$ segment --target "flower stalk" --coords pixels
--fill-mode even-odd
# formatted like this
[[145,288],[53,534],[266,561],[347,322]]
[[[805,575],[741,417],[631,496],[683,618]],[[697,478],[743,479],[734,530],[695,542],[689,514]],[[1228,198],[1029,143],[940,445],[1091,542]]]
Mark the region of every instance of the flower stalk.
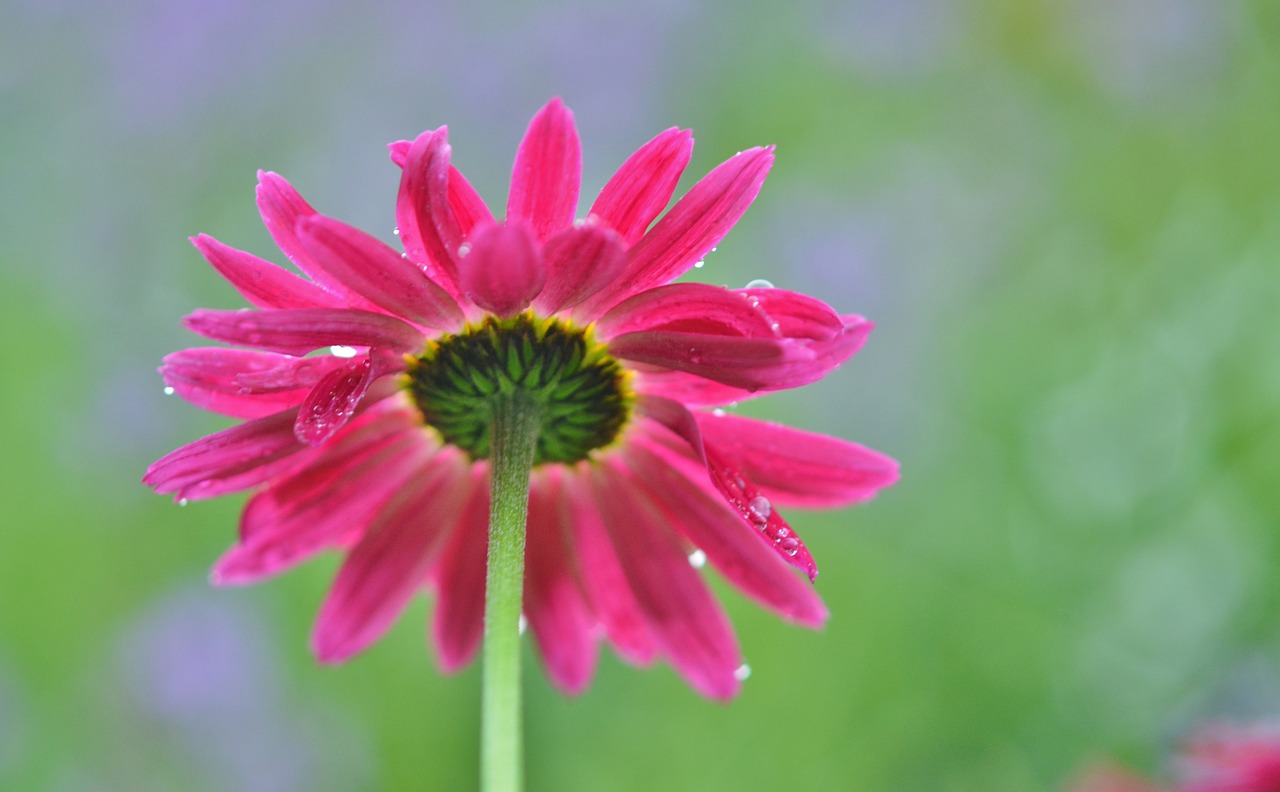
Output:
[[515,792],[522,787],[522,724],[519,623],[522,609],[525,546],[530,478],[541,419],[539,405],[518,389],[512,393],[494,396],[490,431],[491,501],[486,585],[482,687],[481,789],[485,792]]

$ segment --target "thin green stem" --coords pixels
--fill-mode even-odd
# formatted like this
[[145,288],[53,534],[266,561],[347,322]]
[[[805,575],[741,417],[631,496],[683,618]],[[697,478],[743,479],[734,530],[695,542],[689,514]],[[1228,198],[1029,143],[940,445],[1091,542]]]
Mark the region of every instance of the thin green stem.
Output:
[[523,785],[519,624],[522,608],[525,542],[530,481],[535,446],[541,421],[539,407],[519,391],[495,398],[490,433],[491,501],[485,612],[482,707],[481,787],[484,792],[517,792]]

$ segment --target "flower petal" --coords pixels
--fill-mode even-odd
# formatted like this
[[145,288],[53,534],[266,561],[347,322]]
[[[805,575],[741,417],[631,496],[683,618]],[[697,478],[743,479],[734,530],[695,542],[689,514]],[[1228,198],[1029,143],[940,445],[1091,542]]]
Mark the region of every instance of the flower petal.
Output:
[[625,298],[651,287],[669,282],[686,271],[705,256],[729,231],[755,199],[773,162],[773,147],[746,150],[724,162],[701,180],[630,249],[626,271],[610,289],[602,290],[584,306],[588,311],[599,313]]
[[419,438],[400,436],[381,437],[327,451],[321,460],[275,482],[249,500],[241,519],[241,541],[221,557],[210,576],[216,585],[241,585],[255,583],[289,569],[327,548],[344,546],[356,540],[390,497],[411,482],[413,476],[421,471],[430,451],[428,445]]
[[454,296],[458,296],[456,252],[463,236],[449,198],[451,170],[449,163],[451,150],[447,143],[447,127],[424,132],[415,139],[408,151],[401,178],[396,207],[396,216],[400,237],[410,258],[422,265],[430,279]]
[[468,471],[460,456],[446,450],[436,455],[416,478],[414,485],[399,490],[378,514],[346,558],[319,613],[312,635],[312,649],[323,663],[339,662],[367,647],[386,631],[422,584],[461,505],[459,495]]
[[554,684],[565,693],[576,694],[584,690],[594,674],[597,658],[597,642],[593,634],[595,620],[585,600],[581,586],[574,572],[575,553],[569,526],[565,524],[557,473],[554,469],[544,471],[532,482],[529,507],[524,610],[547,672]]
[[494,218],[487,205],[462,173],[450,165],[447,192],[449,206],[455,216],[458,229],[462,239],[468,237],[476,226],[493,222]]
[[271,172],[258,171],[257,203],[264,225],[277,245],[290,261],[314,281],[329,290],[343,295],[348,294],[348,290],[319,267],[297,237],[296,230],[301,219],[314,215],[315,211],[281,175]]
[[270,390],[256,390],[242,384],[241,377],[275,369],[290,362],[307,361],[313,370],[336,358],[322,357],[301,359],[272,353],[217,347],[185,349],[166,356],[159,371],[166,384],[187,401],[210,411],[239,418],[260,418],[300,404],[311,382],[304,385],[295,383],[295,387]]
[[199,234],[190,240],[210,264],[251,304],[261,308],[295,308],[338,307],[343,304],[341,298],[318,285],[263,259],[226,245],[207,235]]
[[358,310],[316,308],[260,311],[246,309],[229,311],[201,309],[184,318],[184,324],[192,331],[215,340],[289,354],[300,355],[328,346],[383,347],[403,352],[419,350],[425,342],[422,332],[401,320],[384,314]]
[[715,448],[772,500],[785,505],[830,508],[870,499],[881,489],[893,484],[898,479],[898,465],[893,459],[863,446],[828,436],[804,431],[779,424],[720,412],[695,412],[695,416],[704,442]]
[[820,369],[815,352],[804,343],[789,339],[763,338],[746,338],[677,331],[658,330],[626,333],[611,339],[608,344],[609,351],[619,358],[687,372],[748,391],[783,389],[814,381],[824,375],[828,369]]
[[422,326],[450,330],[458,328],[463,322],[462,312],[448,293],[426,277],[422,271],[394,250],[375,238],[351,226],[321,215],[314,215],[300,222],[299,237],[320,267],[380,308]]
[[[462,173],[450,165],[448,179],[448,203],[456,217],[461,236],[465,238],[477,224],[494,221],[493,215],[483,200]],[[406,165],[413,142],[403,140],[389,144],[391,160],[402,168]]]
[[351,417],[376,375],[369,357],[363,356],[348,362],[346,366],[330,372],[320,379],[299,406],[294,428],[295,435],[299,440],[312,446],[319,445],[343,427]]
[[816,565],[807,549],[791,527],[783,520],[767,497],[714,449],[704,444],[697,422],[692,413],[680,403],[658,397],[642,396],[638,399],[637,406],[643,415],[669,430],[694,456],[703,462],[712,483],[728,504],[752,527],[759,531],[761,539],[791,565],[803,571],[811,580],[815,580],[818,573]]
[[648,330],[669,330],[772,339],[777,337],[769,319],[749,297],[724,288],[700,283],[675,283],[646,290],[617,304],[597,320],[597,331],[604,340],[626,333]]
[[528,224],[538,241],[546,241],[555,233],[571,225],[577,210],[581,176],[581,149],[571,111],[558,99],[553,99],[534,116],[518,149],[513,169],[507,212],[507,220],[521,220]]
[[470,250],[460,263],[460,284],[465,295],[481,308],[502,317],[512,316],[527,307],[541,290],[546,281],[547,272],[535,240],[527,228],[521,224],[491,224],[479,228],[469,241]]
[[741,663],[737,642],[726,618],[696,571],[689,564],[686,550],[650,501],[638,494],[625,474],[606,463],[594,468],[595,499],[618,552],[625,574],[655,638],[674,666],[699,693],[711,698],[726,700],[737,694],[740,684],[734,673]]
[[177,500],[203,498],[252,486],[280,472],[280,462],[292,463],[291,456],[305,448],[293,435],[292,426],[296,417],[296,410],[290,409],[267,417],[255,419],[205,437],[176,449],[151,465],[142,481],[160,494],[174,493]]
[[818,340],[830,339],[844,330],[845,323],[839,315],[823,301],[804,294],[776,288],[733,290],[747,298],[775,323],[779,334],[785,337]]
[[[778,555],[750,534],[758,533],[743,521],[706,482],[705,472],[699,469],[704,483],[696,483],[682,470],[672,465],[668,448],[637,442],[629,445],[624,452],[627,463],[671,525],[702,551],[727,580],[749,596],[787,619],[812,627],[820,627],[829,613],[812,587],[794,573]],[[700,464],[690,457],[692,464]]]
[[439,652],[440,663],[444,671],[451,673],[460,669],[472,659],[479,648],[483,637],[489,518],[489,492],[483,468],[475,467],[464,485],[468,496],[440,560],[437,584],[437,599],[432,620],[432,635]]
[[635,665],[645,665],[653,661],[658,647],[623,570],[618,550],[610,539],[594,497],[589,479],[590,468],[566,469],[562,481],[561,522],[569,526],[579,562],[579,568],[588,599],[610,642],[621,657]]
[[594,215],[618,232],[628,247],[641,237],[652,222],[668,205],[680,178],[691,157],[693,146],[691,131],[672,128],[661,133],[639,149],[625,162],[604,187],[590,209],[589,216]]
[[617,277],[625,264],[625,252],[617,233],[601,225],[583,224],[560,231],[545,244],[543,255],[547,271],[546,284],[534,304],[541,313],[549,314],[572,308],[595,293]]
[[727,385],[686,372],[632,362],[631,367],[636,373],[635,392],[670,398],[690,406],[715,406],[731,404],[753,398],[761,393]]

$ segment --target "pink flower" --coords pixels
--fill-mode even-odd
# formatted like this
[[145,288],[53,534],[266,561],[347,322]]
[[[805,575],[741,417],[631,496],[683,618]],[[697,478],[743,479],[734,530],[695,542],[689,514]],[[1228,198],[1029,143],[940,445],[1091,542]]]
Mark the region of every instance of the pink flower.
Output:
[[1177,783],[1167,787],[1152,784],[1119,768],[1111,767],[1096,768],[1068,787],[1073,792],[1231,792],[1280,792],[1280,725],[1266,723],[1244,726],[1221,723],[1204,726],[1183,747],[1176,761]]
[[1186,746],[1181,757],[1183,784],[1175,788],[1180,792],[1280,792],[1280,727],[1276,724],[1259,724],[1252,726],[1235,726],[1228,724],[1214,724],[1202,729]]
[[480,644],[489,500],[487,396],[499,389],[522,389],[541,405],[543,419],[531,482],[524,611],[548,674],[566,692],[582,691],[593,675],[600,638],[633,664],[664,657],[703,695],[726,699],[738,691],[739,648],[729,624],[689,557],[698,549],[733,586],[785,618],[807,626],[821,625],[828,611],[793,566],[814,579],[817,566],[776,506],[833,507],[867,499],[897,479],[896,462],[861,445],[706,408],[813,382],[839,366],[863,344],[872,324],[805,295],[774,288],[732,289],[673,281],[711,251],[752,203],[774,161],[771,147],[745,150],[715,168],[664,214],[693,148],[689,131],[669,128],[639,149],[606,184],[584,219],[575,221],[580,177],[579,141],[570,111],[554,99],[535,116],[517,152],[505,221],[498,221],[450,160],[445,127],[390,145],[392,159],[403,169],[395,215],[404,253],[348,225],[316,213],[280,175],[262,172],[256,197],[265,225],[301,276],[203,235],[192,240],[204,256],[257,310],[197,310],[185,322],[193,332],[243,348],[203,347],[170,354],[160,370],[169,388],[201,407],[245,421],[172,452],[150,467],[144,482],[184,500],[252,489],[241,519],[239,541],[216,563],[214,582],[240,585],[272,576],[328,548],[347,554],[313,628],[313,647],[322,661],[341,661],[376,641],[424,585],[437,592],[431,632],[447,671],[469,662]]

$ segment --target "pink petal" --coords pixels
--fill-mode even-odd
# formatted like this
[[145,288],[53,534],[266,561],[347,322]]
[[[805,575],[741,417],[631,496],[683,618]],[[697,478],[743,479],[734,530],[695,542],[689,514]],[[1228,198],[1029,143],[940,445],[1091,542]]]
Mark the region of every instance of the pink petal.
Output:
[[540,252],[529,230],[520,224],[491,224],[478,229],[469,241],[470,250],[460,263],[460,284],[465,295],[481,308],[502,317],[512,316],[527,307],[543,288],[547,275]]
[[729,231],[755,199],[773,162],[773,148],[752,148],[742,152],[718,166],[699,182],[631,248],[626,271],[611,288],[600,292],[583,306],[587,311],[598,313],[625,298],[651,287],[669,282],[685,272],[708,253]]
[[345,367],[350,359],[329,355],[303,357],[250,350],[236,350],[221,348],[208,348],[210,352],[215,351],[233,353],[246,356],[256,356],[259,360],[256,364],[235,374],[229,386],[237,388],[241,393],[266,395],[303,390],[296,403],[321,379],[332,371]]
[[820,300],[804,294],[776,288],[734,290],[749,299],[778,326],[778,333],[784,337],[823,340],[829,339],[844,330],[845,322],[830,306]]
[[563,484],[561,522],[569,526],[579,561],[579,568],[588,599],[594,612],[601,622],[608,639],[620,656],[633,664],[644,665],[652,662],[658,649],[624,571],[618,552],[611,540],[595,501],[588,475],[591,468],[581,469],[566,469]]
[[344,426],[354,413],[360,401],[367,391],[375,376],[369,357],[364,356],[350,361],[347,366],[335,370],[322,377],[304,399],[299,407],[294,427],[295,436],[301,441],[313,446],[321,444]]
[[479,648],[483,637],[489,521],[489,496],[487,478],[482,467],[475,466],[465,486],[469,494],[465,506],[461,509],[447,546],[441,555],[437,584],[437,598],[432,621],[432,634],[443,670],[451,673],[463,667],[472,659]]
[[342,303],[340,297],[272,263],[226,245],[209,236],[201,234],[190,240],[212,266],[251,304],[261,308],[295,308],[340,307]]
[[691,157],[693,146],[691,131],[672,128],[661,133],[636,151],[621,167],[604,187],[592,206],[588,215],[594,215],[617,231],[628,246],[641,237],[652,222],[668,205],[680,178]]
[[636,372],[635,388],[636,392],[669,398],[691,406],[712,406],[736,403],[761,395],[759,391],[751,391],[726,385],[689,373],[648,365],[632,363],[630,367]]
[[893,459],[860,445],[824,435],[799,430],[779,424],[723,413],[696,412],[695,416],[704,442],[721,453],[772,500],[785,505],[830,508],[870,499],[881,489],[894,483],[898,477],[898,465]]
[[763,338],[745,338],[676,331],[659,330],[626,333],[609,340],[608,347],[613,355],[628,360],[683,371],[748,391],[790,388],[820,379],[830,369],[821,366],[816,353],[804,343],[787,339]]
[[297,410],[285,410],[277,414],[249,421],[203,438],[174,450],[151,465],[144,476],[143,482],[160,493],[175,493],[175,499],[196,499],[245,488],[261,482],[278,470],[281,462],[293,462],[287,458],[304,448],[293,435],[292,428]]
[[403,169],[396,207],[396,217],[401,239],[410,258],[423,265],[430,279],[454,296],[458,295],[456,253],[463,236],[449,198],[451,170],[449,163],[451,150],[447,143],[447,127],[438,130],[423,132],[411,145]]
[[553,99],[534,116],[516,154],[507,209],[507,220],[522,220],[529,225],[538,241],[546,241],[555,233],[571,225],[576,214],[581,176],[581,156],[580,145],[572,114],[558,98]]
[[703,462],[712,483],[728,503],[750,526],[759,531],[761,539],[791,565],[803,571],[811,580],[815,580],[818,573],[816,565],[804,544],[760,490],[717,452],[704,443],[697,422],[692,413],[679,403],[658,397],[641,396],[636,405],[642,414],[667,429],[685,443],[679,448],[686,449]]
[[257,351],[210,347],[183,350],[166,356],[159,370],[166,384],[186,400],[205,409],[239,418],[260,418],[300,404],[306,393],[306,387],[295,382],[295,387],[268,391],[251,389],[242,384],[240,377],[272,370],[289,362],[308,361],[313,369],[335,358],[297,358]]
[[584,224],[563,230],[552,237],[543,248],[543,258],[547,269],[546,285],[535,301],[535,306],[541,313],[550,314],[571,308],[589,297],[617,277],[625,263],[625,253],[618,234],[602,225]]
[[547,471],[535,477],[531,488],[526,555],[525,601],[524,610],[547,672],[554,684],[565,693],[576,694],[584,690],[593,676],[597,659],[597,642],[593,634],[595,620],[583,597],[582,589],[573,571],[576,556],[562,506],[557,477]]
[[463,321],[462,312],[449,294],[430,280],[414,265],[394,250],[368,234],[331,218],[315,215],[300,222],[299,237],[312,254],[317,264],[354,291],[388,312],[426,327],[450,330],[459,328]]
[[463,238],[467,238],[476,226],[493,222],[494,218],[486,204],[466,178],[455,168],[451,166],[448,179],[448,203],[455,216],[459,231]]
[[668,330],[771,339],[776,337],[769,319],[749,298],[725,288],[699,283],[676,283],[645,290],[617,304],[597,320],[597,331],[604,340],[626,333],[649,330]]
[[316,264],[310,254],[297,237],[296,230],[301,219],[314,215],[315,211],[282,176],[275,173],[258,171],[259,184],[256,189],[257,204],[264,224],[276,244],[297,267],[314,281],[339,294],[346,294],[347,290]]
[[412,141],[404,140],[399,140],[388,144],[389,155],[394,164],[403,169],[408,159],[408,154],[412,145]]
[[184,324],[192,331],[215,340],[297,355],[301,355],[323,347],[338,345],[361,347],[384,347],[403,352],[419,350],[425,342],[422,332],[399,319],[382,314],[359,310],[318,309],[252,310],[225,311],[201,309],[184,318]]
[[629,583],[653,633],[677,670],[703,695],[723,701],[733,697],[741,686],[734,673],[741,663],[738,647],[729,623],[696,571],[689,565],[686,549],[648,499],[640,496],[629,476],[606,463],[595,467],[595,496],[606,526],[612,538]]
[[312,634],[312,648],[323,663],[340,662],[365,648],[384,634],[422,584],[457,513],[468,470],[461,457],[446,450],[437,455],[412,486],[402,488],[380,512],[346,558],[321,609]]
[[644,485],[654,503],[658,505],[669,523],[706,554],[707,558],[729,582],[757,601],[788,619],[812,627],[821,626],[829,613],[810,585],[793,573],[789,565],[753,535],[757,532],[746,524],[717,493],[710,492],[704,471],[700,470],[702,483],[695,483],[684,472],[672,466],[665,448],[652,449],[645,443],[637,442],[629,445],[625,452],[628,465]]
[[280,479],[250,500],[241,519],[241,542],[229,550],[216,564],[211,577],[216,585],[239,585],[255,583],[284,571],[326,549],[344,546],[358,538],[391,496],[410,483],[413,477],[421,472],[428,457],[428,444],[417,438],[403,434],[325,454],[321,460],[288,477]]
[[[483,200],[462,173],[450,165],[448,180],[448,204],[456,216],[461,235],[464,239],[475,226],[481,223],[493,221],[494,217]],[[402,140],[389,144],[390,156],[394,163],[403,168],[408,160],[409,152],[414,143]]]

